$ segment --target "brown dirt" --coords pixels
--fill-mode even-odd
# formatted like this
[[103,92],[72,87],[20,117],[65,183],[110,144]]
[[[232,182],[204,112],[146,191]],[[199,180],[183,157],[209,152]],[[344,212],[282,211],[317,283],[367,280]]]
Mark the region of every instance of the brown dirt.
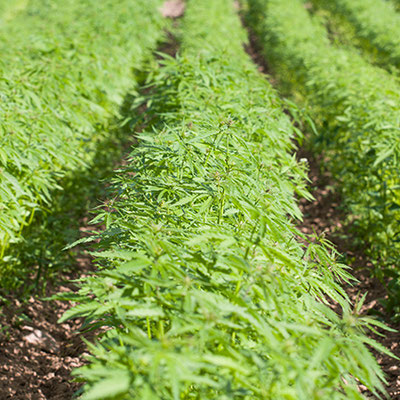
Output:
[[[299,227],[302,232],[309,234],[323,235],[332,242],[340,253],[346,256],[347,262],[353,269],[352,273],[358,281],[353,286],[344,284],[345,290],[354,305],[362,293],[367,292],[366,300],[361,310],[361,315],[378,315],[390,327],[398,331],[394,332],[378,330],[383,336],[378,336],[372,332],[368,332],[369,336],[379,342],[394,353],[398,357],[400,357],[400,323],[394,324],[390,322],[390,315],[387,315],[379,300],[386,297],[386,291],[384,285],[371,275],[372,266],[361,249],[353,248],[351,244],[351,235],[349,231],[350,226],[344,226],[345,216],[344,212],[340,207],[341,201],[339,195],[333,191],[333,181],[328,172],[321,173],[320,168],[323,160],[317,160],[310,155],[303,152],[298,157],[308,159],[310,168],[309,175],[311,182],[311,189],[316,201],[310,202],[304,199],[300,200],[300,207],[304,216],[304,221]],[[388,383],[386,387],[391,399],[400,400],[400,361],[386,355],[373,351],[387,378]],[[361,391],[367,392],[365,388],[360,386]]]
[[[80,385],[76,382],[71,382],[71,370],[84,364],[83,355],[86,347],[78,331],[81,321],[77,320],[60,324],[56,322],[72,304],[58,300],[46,301],[41,298],[32,296],[23,301],[18,300],[16,295],[8,294],[2,298],[0,305],[2,312],[0,319],[0,398],[18,400],[71,400]],[[66,281],[82,276],[81,272],[87,273],[92,269],[90,257],[86,253],[82,253],[77,261],[78,271],[61,278]],[[74,287],[71,282],[57,285],[51,283],[46,289],[45,297],[61,292],[71,291]]]

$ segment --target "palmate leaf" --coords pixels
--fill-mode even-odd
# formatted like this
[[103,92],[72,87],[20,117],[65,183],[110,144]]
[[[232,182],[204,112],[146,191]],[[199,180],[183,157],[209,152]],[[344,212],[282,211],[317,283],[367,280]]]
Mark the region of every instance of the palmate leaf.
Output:
[[363,337],[363,342],[366,343],[381,353],[385,354],[398,360],[400,360],[397,356],[396,356],[388,349],[380,343],[373,339],[368,337]]
[[162,309],[157,307],[135,307],[127,312],[126,315],[129,317],[137,317],[141,318],[146,317],[150,318],[155,321],[156,317],[164,317],[164,313]]
[[392,328],[380,321],[372,318],[370,317],[362,317],[362,320],[369,325],[377,326],[378,327],[384,330],[392,332],[397,332],[397,330]]
[[373,166],[376,167],[380,164],[385,160],[389,158],[395,152],[395,148],[391,146],[391,147],[384,149],[380,150],[374,162]]
[[138,253],[127,250],[115,250],[111,251],[93,252],[89,253],[94,257],[99,258],[107,258],[113,260],[120,259],[126,261],[130,261],[134,259],[137,259],[137,254]]
[[82,396],[82,400],[114,399],[123,394],[127,393],[129,389],[131,379],[129,375],[126,371],[118,370],[112,373],[99,381],[95,384]]
[[66,246],[62,249],[63,251],[71,249],[77,246],[77,245],[87,243],[92,242],[96,240],[96,237],[94,236],[89,236],[87,237],[86,237],[79,239],[76,241]]
[[62,317],[58,320],[58,323],[62,323],[69,319],[74,318],[79,318],[83,316],[87,316],[92,315],[96,312],[98,312],[100,307],[98,303],[92,302],[94,303],[80,304],[79,304],[70,309],[64,313]]

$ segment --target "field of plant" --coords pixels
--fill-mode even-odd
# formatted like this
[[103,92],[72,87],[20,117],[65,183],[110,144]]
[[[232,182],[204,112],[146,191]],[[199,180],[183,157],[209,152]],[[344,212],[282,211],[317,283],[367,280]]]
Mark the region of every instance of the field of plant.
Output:
[[390,297],[387,304],[395,314],[400,312],[399,303],[400,283],[398,273],[399,256],[400,180],[398,162],[400,151],[398,138],[399,128],[400,87],[396,79],[382,69],[372,66],[354,50],[331,45],[327,33],[318,20],[311,17],[300,0],[289,0],[284,3],[277,0],[263,1],[249,1],[249,19],[254,23],[254,27],[261,37],[265,52],[278,77],[286,89],[295,92],[314,119],[321,133],[316,136],[314,147],[326,152],[328,166],[339,183],[344,200],[349,210],[352,225],[360,242],[364,246],[372,261],[377,265],[376,272],[381,278],[385,275],[393,278],[388,286]]
[[128,0],[122,2],[104,1],[95,6],[96,2],[71,0],[48,3],[41,0],[34,0],[5,7],[3,15],[6,21],[12,17],[12,23],[0,24],[1,73],[0,89],[2,105],[0,109],[1,128],[0,133],[0,261],[8,264],[9,258],[4,259],[9,245],[21,241],[24,227],[30,225],[35,215],[48,212],[54,192],[60,188],[59,183],[62,178],[84,168],[89,168],[99,145],[111,132],[111,123],[118,114],[125,96],[135,85],[131,71],[141,65],[148,56],[161,32],[161,23],[155,10],[157,2],[138,2],[133,8]]
[[[396,76],[400,53],[397,33],[399,16],[390,1],[304,0],[193,0],[165,2],[154,0],[78,0],[26,0],[9,4],[0,0],[0,46],[2,51],[0,89],[0,255],[0,307],[19,295],[24,275],[54,265],[48,261],[42,265],[44,248],[57,241],[53,255],[62,265],[64,252],[78,245],[77,256],[89,250],[91,266],[80,272],[73,291],[45,291],[49,302],[71,304],[58,323],[79,319],[86,346],[79,354],[87,359],[71,375],[82,384],[77,397],[86,400],[366,399],[400,395],[400,382],[388,376],[388,371],[400,371],[398,359],[386,367],[381,358],[396,360],[397,342],[387,348],[378,339],[394,331],[385,324],[400,320],[400,174],[399,169],[400,85]],[[388,314],[373,317],[365,310],[366,292],[350,297],[348,289],[357,284],[352,267],[320,231],[308,236],[298,227],[304,223],[300,200],[315,201],[310,191],[307,160],[298,156],[301,147],[321,158],[321,167],[332,174],[332,184],[342,198],[341,224],[351,226],[342,235],[362,252],[370,265],[368,278],[377,277],[388,298],[382,300]],[[82,206],[82,192],[98,191],[87,184],[90,176],[102,186],[102,199],[96,199],[95,209],[81,217],[87,222],[67,220],[71,210]],[[65,232],[73,223],[93,231],[61,249]],[[21,329],[35,330],[35,322],[25,315],[18,319]],[[255,56],[263,56],[272,77],[261,72]],[[114,166],[126,143],[131,146],[128,154]],[[16,400],[36,395],[15,391],[11,392]],[[11,274],[19,283],[5,290]],[[96,171],[114,169],[110,177]],[[29,292],[29,303],[35,302],[36,292]],[[39,340],[30,344],[47,347]],[[66,389],[64,399],[73,399]],[[170,23],[168,16],[181,17]]]

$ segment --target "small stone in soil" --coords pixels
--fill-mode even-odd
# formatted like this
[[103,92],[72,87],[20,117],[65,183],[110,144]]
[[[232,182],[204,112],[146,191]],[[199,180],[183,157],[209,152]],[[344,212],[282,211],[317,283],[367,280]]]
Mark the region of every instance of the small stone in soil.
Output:
[[31,333],[23,338],[24,340],[30,344],[37,346],[42,349],[50,353],[56,354],[60,351],[60,347],[54,338],[50,335],[37,329],[36,329]]
[[185,8],[185,6],[182,0],[168,0],[170,1],[165,1],[163,5],[160,10],[161,14],[166,18],[177,18],[182,16],[184,12]]

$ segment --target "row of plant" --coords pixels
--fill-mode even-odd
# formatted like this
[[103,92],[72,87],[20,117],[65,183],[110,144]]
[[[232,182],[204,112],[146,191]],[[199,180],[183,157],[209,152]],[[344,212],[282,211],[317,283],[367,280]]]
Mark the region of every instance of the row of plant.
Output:
[[369,64],[355,51],[334,46],[329,41],[326,30],[317,19],[312,19],[301,0],[288,0],[284,2],[277,0],[248,0],[248,19],[257,32],[266,55],[280,81],[306,105],[317,123],[320,130],[314,141],[315,151],[324,150],[329,167],[340,184],[343,198],[350,212],[350,220],[360,243],[377,266],[377,274],[391,279],[388,285],[390,298],[386,305],[395,313],[400,313],[399,302],[400,287],[399,272],[395,267],[400,261],[399,253],[400,185],[398,163],[400,152],[399,132],[400,88],[394,78],[388,73]]
[[389,72],[396,73],[396,68],[387,58],[383,57],[382,52],[378,49],[368,40],[359,36],[356,27],[345,17],[328,9],[327,7],[323,7],[321,2],[314,1],[306,4],[307,10],[309,11],[313,19],[317,19],[321,24],[325,26],[331,44],[343,48],[347,48],[351,51],[358,51],[365,60],[369,63],[380,67],[389,71]]
[[51,2],[44,0],[31,0],[6,6],[5,15],[13,19],[11,23],[0,23],[0,69],[1,73],[0,88],[1,103],[0,112],[0,263],[7,264],[6,250],[10,244],[21,240],[23,228],[31,223],[36,212],[51,209],[51,201],[54,192],[60,188],[58,183],[62,177],[89,167],[98,146],[111,131],[110,125],[118,116],[125,94],[134,88],[133,68],[137,68],[146,60],[161,34],[163,24],[157,8],[160,2],[156,0],[137,0],[133,6],[130,0],[124,0],[117,3],[111,0],[102,1],[56,0]]
[[359,37],[362,45],[371,51],[371,47],[377,50],[377,61],[380,65],[391,64],[397,67],[400,67],[400,14],[396,13],[394,4],[390,3],[385,0],[336,0],[332,1],[328,0],[313,0],[312,3],[317,6],[324,8],[346,20],[354,27],[355,35]]
[[[151,71],[143,102],[147,104],[147,129],[138,135],[140,145],[132,150],[129,163],[116,174],[107,208],[94,219],[107,225],[95,254],[99,271],[82,280],[79,292],[59,296],[79,303],[61,319],[85,317],[84,329],[100,331],[98,343],[90,346],[89,364],[74,373],[85,382],[83,399],[175,399],[364,399],[357,386],[360,381],[375,393],[382,389],[382,373],[366,345],[379,346],[365,336],[364,329],[376,322],[358,315],[359,306],[353,311],[338,281],[350,279],[345,266],[337,262],[335,253],[328,242],[318,244],[298,231],[294,225],[301,217],[294,194],[307,197],[305,166],[294,157],[294,140],[302,138],[282,109],[280,99],[243,50],[243,44],[247,39],[231,0],[189,0],[181,29],[181,53],[175,58],[165,56],[159,69]],[[336,315],[328,305],[331,300],[342,306],[342,316]]]

